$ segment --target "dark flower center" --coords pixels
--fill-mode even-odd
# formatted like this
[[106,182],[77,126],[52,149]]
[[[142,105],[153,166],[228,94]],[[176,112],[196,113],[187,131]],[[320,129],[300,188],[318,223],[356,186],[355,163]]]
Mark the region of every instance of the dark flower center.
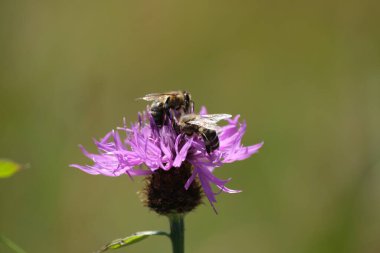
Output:
[[144,190],[145,196],[145,204],[151,209],[157,213],[162,215],[166,215],[174,213],[181,213],[183,214],[192,211],[201,203],[202,193],[200,183],[195,179],[187,190],[183,187],[192,174],[192,164],[183,161],[181,167],[177,168],[174,167],[167,171],[159,169],[145,179],[147,183]]

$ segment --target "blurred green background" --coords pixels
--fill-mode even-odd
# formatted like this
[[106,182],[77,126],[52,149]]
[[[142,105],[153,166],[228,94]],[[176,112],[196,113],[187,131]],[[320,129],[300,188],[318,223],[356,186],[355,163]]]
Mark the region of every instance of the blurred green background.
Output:
[[[261,152],[248,160],[229,165],[217,170],[216,175],[222,178],[233,177],[228,187],[244,190],[241,194],[217,196],[217,216],[207,202],[186,218],[186,250],[191,253],[224,252],[292,253],[345,252],[380,253],[380,21],[378,1],[169,1],[86,1],[0,0],[0,155],[31,166],[11,178],[0,180],[0,232],[15,241],[28,252],[93,252],[108,241],[137,231],[153,229],[168,229],[167,219],[159,217],[142,206],[136,193],[143,184],[140,179],[132,183],[127,176],[116,178],[88,175],[67,165],[71,163],[88,163],[76,145],[81,144],[94,151],[91,137],[100,138],[111,129],[121,125],[124,115],[128,121],[136,120],[136,112],[145,109],[146,103],[134,99],[147,93],[181,89],[190,90],[197,105],[207,105],[209,112],[240,114],[249,126],[243,142],[248,145],[264,140],[265,144]],[[162,238],[153,238],[117,252],[170,252],[170,242]],[[0,244],[0,253],[11,252]]]

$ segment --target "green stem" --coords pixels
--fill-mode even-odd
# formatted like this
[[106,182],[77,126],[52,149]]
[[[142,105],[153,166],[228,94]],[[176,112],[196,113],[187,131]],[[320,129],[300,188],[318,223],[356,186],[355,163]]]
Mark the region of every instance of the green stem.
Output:
[[12,241],[4,236],[0,235],[0,243],[2,242],[12,250],[13,252],[18,253],[27,253]]
[[182,214],[171,214],[168,216],[170,223],[170,236],[172,244],[173,253],[184,253],[184,215]]

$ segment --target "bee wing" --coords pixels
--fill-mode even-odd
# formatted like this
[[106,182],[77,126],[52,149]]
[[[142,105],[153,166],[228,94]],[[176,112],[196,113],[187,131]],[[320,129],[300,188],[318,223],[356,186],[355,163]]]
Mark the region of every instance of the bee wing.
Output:
[[208,129],[216,131],[220,131],[220,128],[217,124],[220,120],[227,119],[231,117],[231,115],[227,114],[210,114],[206,115],[199,115],[194,119],[190,121],[187,122],[187,123],[203,127],[207,129]]
[[137,99],[140,99],[148,101],[155,101],[163,97],[171,96],[172,95],[176,95],[180,93],[179,91],[168,91],[170,92],[158,93],[154,93],[148,94],[143,97]]
[[168,96],[170,94],[164,93],[151,93],[153,94],[148,94],[143,97],[138,98],[136,99],[141,99],[147,101],[155,101],[164,96]]
[[220,131],[220,127],[214,123],[212,123],[206,120],[199,119],[195,119],[195,120],[188,121],[187,124],[190,124],[199,126],[207,129],[216,131]]
[[207,114],[205,115],[199,115],[200,118],[203,118],[215,123],[221,121],[219,120],[224,120],[232,117],[232,115],[228,114]]

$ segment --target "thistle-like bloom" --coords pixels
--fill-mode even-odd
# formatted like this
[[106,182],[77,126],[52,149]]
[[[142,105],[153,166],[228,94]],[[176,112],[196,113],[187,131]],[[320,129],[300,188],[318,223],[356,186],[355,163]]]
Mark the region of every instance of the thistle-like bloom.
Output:
[[[227,125],[223,126],[218,134],[220,147],[210,154],[207,153],[203,139],[196,134],[188,136],[175,130],[169,120],[161,127],[157,127],[149,112],[139,114],[139,120],[128,128],[124,122],[124,126],[110,132],[99,141],[94,140],[100,154],[93,154],[88,152],[81,146],[83,153],[95,163],[83,166],[74,164],[70,165],[92,175],[120,176],[127,173],[130,177],[153,174],[149,177],[174,170],[188,169],[184,175],[188,176],[180,187],[185,190],[198,187],[199,183],[212,206],[216,201],[215,194],[212,189],[212,184],[224,192],[231,193],[236,193],[241,191],[229,189],[225,186],[231,179],[223,180],[213,175],[213,171],[224,164],[246,159],[255,153],[262,147],[263,143],[245,147],[240,143],[246,130],[246,122],[238,123],[239,115],[229,120]],[[206,114],[206,109],[202,108],[200,114]],[[188,211],[194,207],[185,209],[183,213]]]

